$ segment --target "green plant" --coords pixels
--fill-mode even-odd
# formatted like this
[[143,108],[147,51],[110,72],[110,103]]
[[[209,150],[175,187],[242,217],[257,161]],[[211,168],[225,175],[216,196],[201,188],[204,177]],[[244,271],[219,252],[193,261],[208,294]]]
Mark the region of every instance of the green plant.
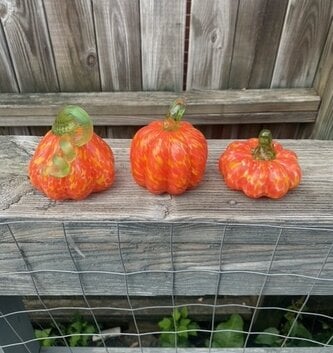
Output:
[[159,340],[161,347],[175,347],[176,345],[179,347],[187,347],[191,346],[190,337],[193,336],[197,336],[197,330],[199,329],[199,325],[195,322],[188,318],[188,311],[186,307],[184,307],[180,310],[177,308],[174,309],[170,317],[166,317],[161,320],[158,324],[161,330],[166,332],[161,333]]
[[[73,347],[77,347],[78,346],[83,347],[88,346],[89,342],[91,341],[91,337],[90,334],[93,334],[97,332],[95,326],[89,323],[85,320],[79,315],[75,315],[74,318],[73,322],[68,326],[67,326],[65,331],[67,335],[71,335],[68,340],[69,346]],[[89,334],[90,335],[85,335],[85,334]]]
[[[290,337],[295,337],[299,338],[312,339],[312,335],[302,322],[302,315],[299,316],[297,321],[295,323],[296,313],[297,312],[293,312],[299,310],[302,305],[302,299],[299,299],[291,304],[288,308],[295,311],[289,311],[285,314],[279,328],[274,327],[270,327],[264,330],[262,334],[257,335],[255,342],[258,345],[263,346],[276,347],[280,347],[284,340],[284,338],[277,335],[286,336],[289,334]],[[288,347],[302,347],[314,345],[310,342],[303,340],[296,340],[288,339],[285,345]]]
[[55,341],[57,341],[53,338],[49,338],[52,337],[52,328],[48,328],[46,329],[41,329],[43,330],[36,329],[34,330],[35,336],[38,340],[39,338],[39,342],[42,347],[50,347],[55,345]]
[[[91,324],[87,321],[82,318],[79,314],[76,314],[68,325],[61,325],[61,332],[65,335],[70,335],[66,339],[69,346],[74,347],[84,347],[89,345],[91,340],[91,335],[97,332],[96,328]],[[53,327],[49,327],[41,330],[35,328],[34,332],[36,338],[40,339],[40,345],[43,347],[48,347],[58,345],[63,345],[64,341],[55,339],[50,337],[59,335],[59,332]]]
[[[243,347],[244,343],[244,333],[235,331],[243,331],[244,323],[242,317],[238,314],[232,314],[228,320],[217,325],[214,331],[222,331],[220,332],[215,332],[213,335],[212,341],[211,343],[213,348],[232,348]],[[205,345],[209,346],[210,342],[211,341],[207,340]]]

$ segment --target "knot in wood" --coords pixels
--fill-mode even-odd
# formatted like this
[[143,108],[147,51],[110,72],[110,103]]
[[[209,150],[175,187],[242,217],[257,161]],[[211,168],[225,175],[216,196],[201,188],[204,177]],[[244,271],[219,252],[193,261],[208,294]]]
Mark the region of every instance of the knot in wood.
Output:
[[97,61],[96,54],[92,53],[90,53],[87,57],[87,64],[89,67],[93,67],[95,66]]
[[0,2],[0,18],[3,18],[1,19],[5,18],[8,12],[8,9],[6,4],[2,2]]

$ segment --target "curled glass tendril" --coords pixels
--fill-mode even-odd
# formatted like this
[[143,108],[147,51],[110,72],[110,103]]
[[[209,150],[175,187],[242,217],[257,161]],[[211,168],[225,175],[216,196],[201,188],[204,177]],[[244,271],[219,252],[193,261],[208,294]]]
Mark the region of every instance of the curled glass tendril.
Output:
[[45,174],[48,175],[60,178],[66,177],[70,173],[71,167],[71,163],[76,159],[76,148],[84,145],[92,139],[93,131],[93,124],[87,112],[79,106],[69,105],[59,112],[52,127],[53,134],[60,137],[58,146],[53,156],[50,164],[46,167]]

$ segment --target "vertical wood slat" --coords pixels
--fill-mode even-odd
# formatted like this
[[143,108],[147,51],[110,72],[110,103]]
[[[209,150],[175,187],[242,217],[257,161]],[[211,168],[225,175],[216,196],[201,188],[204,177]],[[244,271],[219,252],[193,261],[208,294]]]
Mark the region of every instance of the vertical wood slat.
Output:
[[4,31],[18,82],[19,88],[21,92],[51,92],[58,91],[58,86],[47,28],[42,0],[28,0],[24,1],[8,1],[3,4],[2,9],[2,22]]
[[[247,88],[252,66],[256,52],[256,43],[260,33],[260,28],[263,21],[264,12],[267,2],[266,0],[240,0],[239,5],[237,21],[234,40],[233,55],[230,70],[228,88]],[[270,59],[267,55],[266,57],[266,62]]]
[[317,139],[333,139],[333,21],[332,23],[326,40],[326,44],[324,48],[318,68],[314,83],[314,87],[318,92],[322,99],[321,105],[318,114],[317,119],[312,132],[311,137]]
[[99,67],[98,62],[93,20],[92,9],[90,0],[56,0],[44,0],[44,4],[48,21],[49,30],[54,53],[59,83],[61,91],[100,91]]
[[247,88],[270,88],[276,57],[280,41],[281,34],[288,2],[288,0],[267,0],[265,8],[263,10],[263,19],[257,34],[257,38],[254,50],[254,56],[248,83]]
[[234,32],[236,22],[238,5],[238,0],[211,0],[208,7],[206,2],[201,0],[192,0],[189,49],[188,60],[187,89],[224,89],[228,88],[228,83],[230,67],[232,55]]
[[141,43],[142,61],[142,82],[143,90],[164,90],[181,91],[183,86],[184,43],[186,10],[186,0],[140,0]]
[[271,87],[310,87],[312,86],[316,70],[325,41],[328,30],[333,17],[333,2],[330,0],[289,0],[289,3],[274,71],[272,80]]
[[136,91],[141,89],[141,62],[140,39],[140,25],[139,0],[93,0],[93,9],[99,60],[102,90],[105,91],[125,91],[132,90]]
[[[18,87],[13,67],[11,62],[10,55],[8,51],[6,40],[3,30],[2,25],[0,20],[0,73],[1,77],[0,84],[0,92],[7,93],[9,92],[16,93],[18,92]],[[0,18],[5,16],[6,12],[4,8],[4,12],[0,12]]]

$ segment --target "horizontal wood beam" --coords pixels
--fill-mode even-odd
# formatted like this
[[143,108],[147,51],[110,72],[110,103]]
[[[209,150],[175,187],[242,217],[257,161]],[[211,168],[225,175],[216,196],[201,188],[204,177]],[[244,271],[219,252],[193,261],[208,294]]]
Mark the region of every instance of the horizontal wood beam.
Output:
[[71,93],[12,94],[0,94],[0,126],[47,126],[51,125],[57,113],[66,104],[77,104],[86,109],[93,119],[95,125],[122,126],[120,125],[138,126],[146,124],[154,119],[163,117],[166,113],[171,102],[180,95],[185,97],[187,103],[186,120],[196,124],[232,124],[247,123],[314,122],[321,99],[313,89],[264,89],[260,90],[220,90],[191,91],[178,94],[170,92],[127,92]]
[[[294,347],[292,348],[268,348],[270,347],[262,348],[246,348],[246,353],[332,353],[332,346],[330,347],[311,347],[307,348],[303,347],[299,348]],[[176,348],[145,348],[147,347],[139,348],[124,348],[120,347],[116,348],[108,347],[109,353],[174,353]],[[212,353],[243,353],[245,349],[241,348],[227,348],[223,349],[219,348],[211,348],[209,351],[208,348],[177,348],[177,353],[207,353],[208,351]],[[73,353],[105,353],[105,348],[75,348],[71,347]],[[52,347],[50,348],[42,348],[40,353],[67,353],[69,348],[63,347]]]
[[[39,138],[26,136],[0,136],[0,218],[3,222],[0,228],[0,294],[37,295],[32,278],[36,281],[41,295],[82,295],[81,281],[86,295],[124,295],[128,289],[130,296],[170,295],[173,290],[176,296],[214,295],[219,274],[219,257],[223,233],[222,268],[219,295],[259,295],[263,286],[265,295],[301,295],[310,292],[315,295],[330,295],[333,290],[333,269],[332,254],[327,258],[332,242],[333,216],[333,166],[327,162],[333,160],[333,141],[299,140],[295,141],[285,140],[280,142],[298,154],[304,177],[300,186],[280,200],[250,199],[227,188],[217,170],[217,160],[229,141],[209,141],[209,158],[204,180],[198,187],[178,197],[151,194],[133,182],[129,166],[129,141],[107,140],[114,150],[117,168],[115,185],[108,190],[79,202],[53,202],[34,190],[27,179],[26,166]],[[22,250],[33,273],[27,272],[27,265],[22,256]],[[9,220],[11,230],[18,242],[15,242],[6,224]],[[127,274],[127,290],[125,278],[124,266]],[[316,279],[321,270],[322,279]],[[121,250],[124,258],[118,257]],[[65,222],[65,233],[61,222]],[[172,243],[170,238],[172,224]],[[272,273],[266,275],[268,268]],[[22,247],[20,252],[17,243]],[[74,260],[70,256],[71,249]]]

